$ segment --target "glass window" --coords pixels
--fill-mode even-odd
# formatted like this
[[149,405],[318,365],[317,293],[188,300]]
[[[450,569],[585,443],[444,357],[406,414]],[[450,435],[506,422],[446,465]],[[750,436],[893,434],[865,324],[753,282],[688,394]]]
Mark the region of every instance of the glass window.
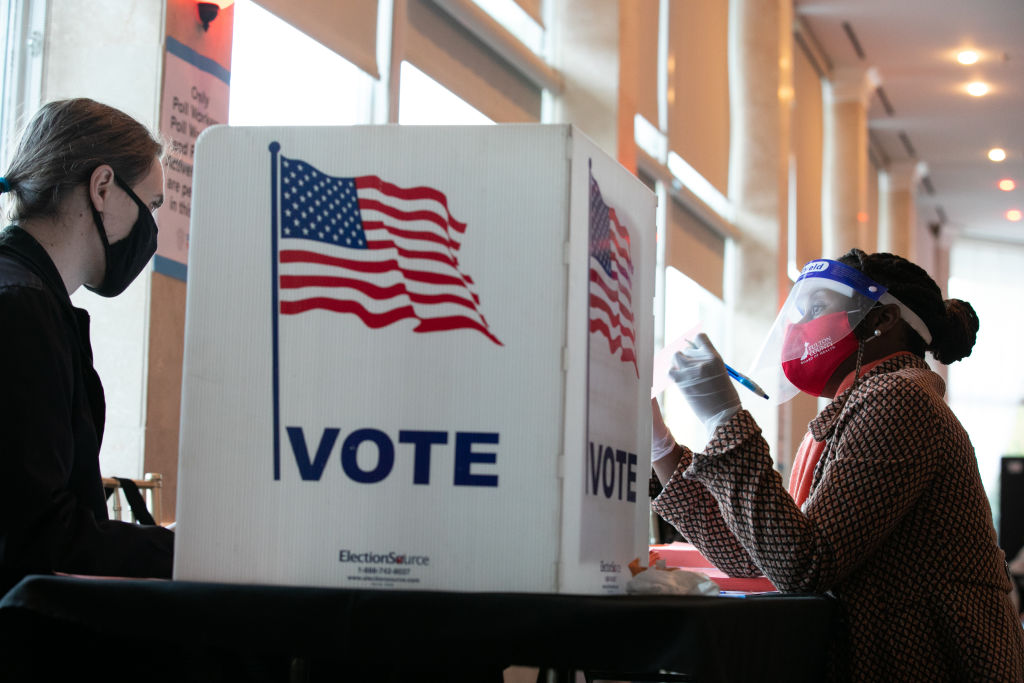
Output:
[[497,122],[534,122],[540,120],[543,90],[504,55],[494,41],[503,42],[486,31],[478,32],[455,19],[439,5],[427,0],[407,0],[407,24],[401,51],[405,60],[477,109],[490,119]]
[[401,66],[399,104],[399,124],[408,125],[472,125],[493,124],[492,120],[408,62],[403,62]]
[[229,117],[231,125],[341,125],[371,123],[372,111],[374,79],[355,65],[249,0],[239,0],[235,6]]
[[[486,12],[528,48],[537,54],[541,54],[544,47],[544,29],[535,16],[525,10],[521,3],[511,0],[473,0],[475,4]],[[539,2],[537,2],[538,7],[530,7],[534,14],[539,15]]]
[[378,3],[378,0],[254,0],[265,10],[273,14],[334,52],[352,62],[374,78],[379,77],[378,56],[378,38],[385,38],[390,32],[391,2]]
[[670,2],[668,15],[669,27],[669,43],[666,67],[667,71],[668,139],[670,148],[721,194],[727,194],[730,146],[730,112],[728,38],[729,2]]
[[724,293],[724,272],[726,240],[722,235],[709,226],[679,201],[673,199],[668,202],[665,253],[665,263],[683,272],[702,287],[716,296],[722,297]]
[[40,105],[41,92],[46,1],[4,0],[0,5],[0,58],[0,159],[0,165],[6,169],[13,154],[15,139],[27,116],[33,113]]
[[[671,344],[683,334],[690,336],[698,332],[704,332],[714,341],[723,337],[725,311],[723,302],[677,269],[670,266],[665,269],[665,344]],[[688,406],[683,396],[674,386],[670,386],[661,397],[661,403],[666,423],[678,443],[684,444],[695,450],[701,448],[707,441],[703,426]]]
[[1024,298],[1024,284],[1019,276],[1024,267],[1024,246],[972,240],[957,240],[951,251],[948,296],[968,301],[977,313],[980,323],[977,341],[970,356],[948,366],[947,396],[950,406],[967,430],[976,452],[979,468],[994,514],[998,514],[1000,460],[1003,455],[1024,453],[1024,406],[1020,400],[1024,390],[1024,363],[1019,352],[1019,341],[1024,334],[1024,320],[1016,313],[1014,303]]

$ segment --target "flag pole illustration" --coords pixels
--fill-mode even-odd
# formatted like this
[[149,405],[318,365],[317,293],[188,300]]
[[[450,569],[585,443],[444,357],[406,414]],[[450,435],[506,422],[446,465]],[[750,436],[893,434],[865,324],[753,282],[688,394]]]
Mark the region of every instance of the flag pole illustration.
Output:
[[278,164],[279,143],[275,141],[268,146],[271,156],[271,280],[272,360],[272,381],[273,403],[272,417],[273,427],[273,470],[274,480],[280,480],[281,459],[280,454],[280,414],[279,397],[280,393],[279,358],[278,291]]
[[467,330],[480,333],[490,342],[501,347],[503,343],[493,334],[480,306],[473,279],[462,271],[458,256],[468,227],[451,215],[446,194],[430,186],[402,187],[375,175],[337,177],[326,174],[308,162],[280,154],[280,143],[271,142],[272,322],[274,414],[274,479],[280,479],[279,350],[279,327],[282,317],[309,314],[354,316],[369,329],[380,329],[408,320],[415,334]]
[[593,175],[592,162],[588,162],[589,191],[590,283],[590,332],[595,332],[606,338],[612,355],[623,362],[632,364],[638,378],[639,374],[635,351],[635,323],[632,308],[632,282],[634,271],[631,255],[631,245],[628,229],[621,222],[614,208],[607,205],[602,196],[600,188]]

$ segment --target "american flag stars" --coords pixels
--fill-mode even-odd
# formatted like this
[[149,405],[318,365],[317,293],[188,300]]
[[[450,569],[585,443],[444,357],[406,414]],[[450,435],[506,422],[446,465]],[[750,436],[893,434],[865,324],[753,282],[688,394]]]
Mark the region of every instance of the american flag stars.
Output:
[[302,161],[282,157],[281,189],[283,218],[282,231],[285,236],[310,239],[355,249],[366,249],[367,243],[360,214],[354,179],[329,177]]

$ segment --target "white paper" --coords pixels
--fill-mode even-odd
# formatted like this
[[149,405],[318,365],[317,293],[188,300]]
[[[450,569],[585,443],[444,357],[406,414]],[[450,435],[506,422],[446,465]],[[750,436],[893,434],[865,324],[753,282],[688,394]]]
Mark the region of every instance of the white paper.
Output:
[[671,383],[669,372],[672,366],[672,359],[676,352],[686,348],[694,337],[701,332],[702,325],[698,324],[680,336],[655,354],[653,364],[653,378],[651,394],[651,398],[655,398],[663,392]]

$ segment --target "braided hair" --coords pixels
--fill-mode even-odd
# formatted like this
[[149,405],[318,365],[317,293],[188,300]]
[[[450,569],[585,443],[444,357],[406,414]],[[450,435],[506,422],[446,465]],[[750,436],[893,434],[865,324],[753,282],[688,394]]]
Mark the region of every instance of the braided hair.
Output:
[[930,351],[937,361],[947,365],[969,356],[975,343],[979,325],[979,318],[970,303],[956,299],[943,300],[940,288],[924,269],[900,256],[888,253],[867,254],[861,250],[853,248],[837,260],[858,270],[888,289],[891,294],[920,317],[932,334],[932,341],[927,345],[917,333],[906,325],[912,351],[923,357],[925,350]]

